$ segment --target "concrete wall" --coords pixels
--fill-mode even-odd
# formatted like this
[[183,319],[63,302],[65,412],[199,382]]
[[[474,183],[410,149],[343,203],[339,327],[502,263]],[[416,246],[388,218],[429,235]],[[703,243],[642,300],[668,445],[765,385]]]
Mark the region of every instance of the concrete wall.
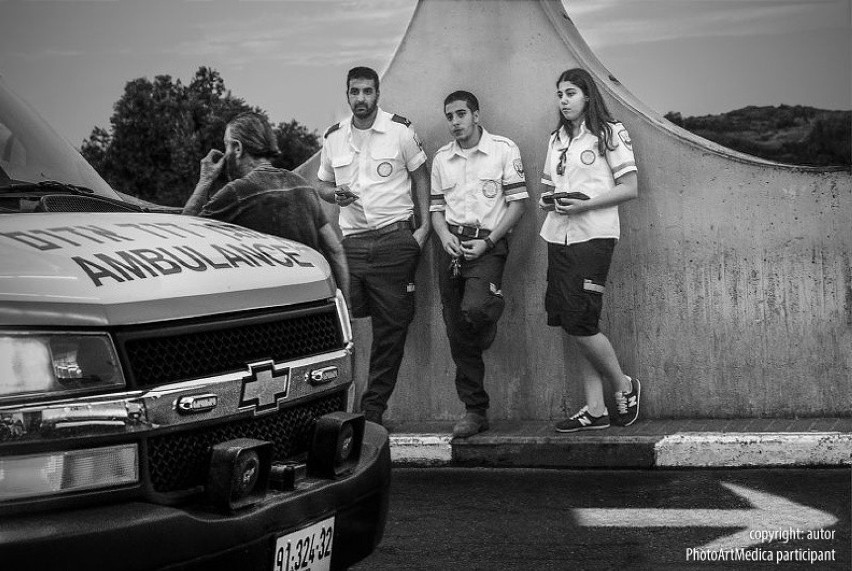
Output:
[[[774,164],[735,153],[676,128],[643,105],[616,81],[589,50],[557,0],[421,0],[403,40],[381,83],[381,106],[411,119],[430,157],[450,138],[442,112],[443,96],[456,89],[467,89],[479,96],[485,128],[516,140],[521,150],[531,195],[537,200],[548,134],[556,125],[555,79],[563,69],[584,66],[595,75],[613,113],[631,132],[639,168],[640,198],[621,206],[622,230],[607,288],[602,328],[609,336],[627,372],[644,380],[643,414],[647,417],[738,417],[850,415],[852,394],[852,178],[848,171],[824,171]],[[493,418],[557,419],[583,405],[582,393],[571,368],[574,355],[559,330],[546,327],[543,300],[547,252],[537,233],[544,216],[533,204],[513,235],[504,288],[508,303],[495,344],[486,356]],[[451,419],[463,412],[452,383],[454,370],[444,332],[434,270],[436,243],[427,247],[418,270],[418,316],[410,331],[403,368],[386,417],[409,420]],[[369,327],[362,322],[355,327],[361,343],[355,358],[356,372],[366,373]],[[313,174],[316,170],[316,157],[301,170]]]

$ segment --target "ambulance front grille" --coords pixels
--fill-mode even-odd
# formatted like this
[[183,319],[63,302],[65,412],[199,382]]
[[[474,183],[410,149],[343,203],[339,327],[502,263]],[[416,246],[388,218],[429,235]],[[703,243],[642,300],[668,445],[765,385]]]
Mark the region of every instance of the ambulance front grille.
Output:
[[321,305],[276,313],[228,319],[219,318],[210,321],[164,327],[116,332],[116,337],[126,365],[125,371],[132,385],[141,388],[246,370],[247,364],[270,359],[279,363],[334,351],[343,348],[343,339],[335,304],[325,302]]
[[307,402],[299,403],[274,413],[149,438],[147,445],[147,462],[149,479],[153,490],[161,494],[191,490],[205,484],[209,471],[210,453],[212,445],[238,438],[251,438],[273,442],[273,462],[282,462],[307,452],[310,445],[314,423],[320,416],[337,411],[345,410],[348,393],[344,390]]

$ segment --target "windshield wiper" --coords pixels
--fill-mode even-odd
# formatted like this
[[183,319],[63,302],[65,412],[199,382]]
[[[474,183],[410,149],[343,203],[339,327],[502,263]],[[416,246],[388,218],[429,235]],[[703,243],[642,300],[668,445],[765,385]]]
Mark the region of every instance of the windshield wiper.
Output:
[[19,192],[40,191],[48,193],[53,192],[60,192],[86,196],[96,196],[95,192],[91,189],[82,186],[50,180],[35,182],[14,182],[0,187],[0,192]]
[[[92,212],[102,212],[125,211],[144,212],[146,209],[127,201],[99,195],[91,189],[78,185],[56,181],[47,180],[38,182],[28,182],[16,181],[6,186],[0,186],[0,194],[5,199],[12,197],[27,201],[38,202],[35,211],[66,212],[64,211],[77,212],[87,211],[90,207]],[[96,203],[105,203],[115,205],[119,210],[112,209],[104,210],[98,207]],[[69,204],[68,199],[62,199],[63,196],[79,196],[81,199],[69,199],[73,202]]]

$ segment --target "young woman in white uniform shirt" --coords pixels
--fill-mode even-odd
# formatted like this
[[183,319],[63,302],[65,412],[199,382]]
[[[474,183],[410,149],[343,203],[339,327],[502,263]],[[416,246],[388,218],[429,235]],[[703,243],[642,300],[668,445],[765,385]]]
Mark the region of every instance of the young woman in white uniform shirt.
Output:
[[616,423],[626,426],[636,421],[641,388],[638,381],[624,374],[611,344],[598,327],[607,276],[614,248],[619,236],[618,205],[638,196],[637,171],[630,137],[623,125],[612,118],[590,74],[581,68],[562,72],[556,83],[559,108],[559,126],[550,136],[542,183],[546,186],[538,205],[548,213],[539,235],[548,243],[547,289],[545,299],[548,325],[562,328],[579,349],[578,370],[582,379],[586,403],[577,413],[556,425],[556,430],[562,432],[608,428],[612,424],[604,400],[604,382],[615,392]]

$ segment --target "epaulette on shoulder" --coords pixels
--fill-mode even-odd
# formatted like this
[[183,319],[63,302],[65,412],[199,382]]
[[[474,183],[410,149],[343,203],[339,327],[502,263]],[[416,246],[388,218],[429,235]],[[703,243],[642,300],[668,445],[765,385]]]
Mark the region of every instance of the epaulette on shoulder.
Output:
[[407,127],[411,126],[411,122],[406,118],[396,114],[394,114],[391,119],[394,123],[395,122],[402,124]]
[[498,135],[493,135],[492,133],[492,139],[496,142],[502,143],[510,147],[511,147],[515,144],[509,138]]
[[340,124],[339,122],[326,129],[328,130],[324,133],[323,138],[326,138],[331,134],[340,128]]

